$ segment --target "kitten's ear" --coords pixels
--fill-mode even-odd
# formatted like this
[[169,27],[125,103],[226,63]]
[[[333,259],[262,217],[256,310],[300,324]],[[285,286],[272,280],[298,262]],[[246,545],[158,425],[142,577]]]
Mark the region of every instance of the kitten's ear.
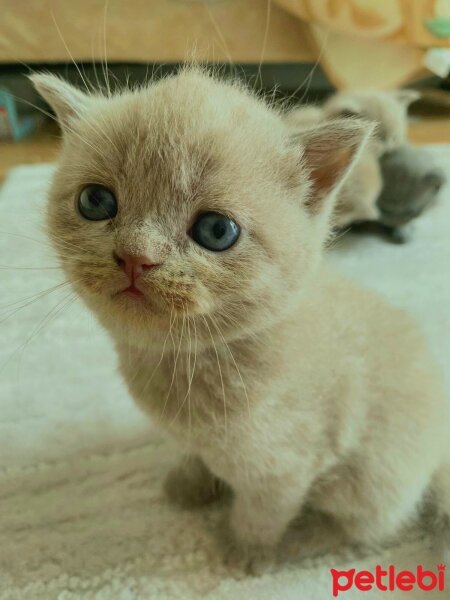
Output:
[[[302,163],[309,175],[311,186],[306,205],[311,214],[318,214],[327,208],[331,211],[333,204],[333,200],[363,149],[374,129],[374,125],[359,119],[347,119],[329,122],[319,127],[298,133],[295,138],[302,148]],[[325,201],[330,198],[330,202]]]
[[410,89],[403,89],[392,92],[397,101],[405,107],[407,107],[414,102],[421,98],[421,94],[419,91]]
[[92,98],[78,89],[68,83],[53,75],[47,74],[32,74],[30,79],[38,92],[44,98],[54,111],[63,130],[69,127],[70,121],[80,115],[88,109],[89,105],[92,101]]

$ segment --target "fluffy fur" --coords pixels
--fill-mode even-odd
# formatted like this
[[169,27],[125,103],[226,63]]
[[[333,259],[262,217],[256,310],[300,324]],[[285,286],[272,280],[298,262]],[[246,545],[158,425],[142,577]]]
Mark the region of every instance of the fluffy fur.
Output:
[[[388,306],[385,301],[328,271],[321,258],[336,197],[367,139],[367,126],[357,120],[332,123],[293,135],[279,113],[238,86],[224,83],[198,71],[188,70],[146,88],[108,98],[87,96],[51,76],[34,76],[36,87],[54,108],[64,128],[64,144],[48,205],[49,231],[66,272],[78,292],[112,336],[118,352],[121,371],[136,402],[178,440],[189,456],[169,478],[166,487],[172,498],[200,504],[216,498],[223,489],[231,489],[230,537],[226,559],[254,571],[272,555],[288,524],[308,505],[336,519],[349,541],[368,543],[388,540],[415,515],[432,483],[443,516],[450,512],[448,473],[448,422],[439,377],[414,324],[401,310]],[[243,229],[237,245],[222,253],[212,253],[196,245],[188,234],[197,213],[210,209],[234,216]],[[113,189],[119,201],[119,213],[113,221],[87,222],[78,215],[75,206],[81,187],[96,181]],[[112,254],[123,250],[146,255],[162,265],[139,278],[145,299],[128,298],[119,293],[128,283]]]

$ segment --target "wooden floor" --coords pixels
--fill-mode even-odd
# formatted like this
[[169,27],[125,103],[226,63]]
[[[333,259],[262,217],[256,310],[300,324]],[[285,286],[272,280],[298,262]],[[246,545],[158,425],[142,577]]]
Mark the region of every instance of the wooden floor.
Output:
[[[16,165],[46,162],[53,162],[57,157],[59,146],[59,132],[56,126],[45,124],[39,132],[19,142],[0,142],[0,181],[4,178],[8,170]],[[417,118],[410,124],[409,137],[411,142],[417,144],[442,143],[450,143],[450,117],[441,115],[433,116],[427,115]]]
[[18,142],[6,141],[0,141],[0,181],[4,178],[8,170],[16,165],[46,162],[54,162],[58,154],[60,139],[60,134],[57,126],[49,123],[45,123],[38,132]]

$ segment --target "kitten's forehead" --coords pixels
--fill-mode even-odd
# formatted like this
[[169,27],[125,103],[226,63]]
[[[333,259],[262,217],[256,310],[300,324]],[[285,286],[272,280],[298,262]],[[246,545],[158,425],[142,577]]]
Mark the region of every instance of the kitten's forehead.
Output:
[[234,140],[245,144],[247,139],[245,134],[259,135],[270,134],[269,139],[275,139],[274,125],[281,129],[281,122],[277,115],[243,88],[224,83],[194,72],[184,74],[161,81],[146,88],[122,94],[102,102],[98,109],[101,113],[100,118],[121,144],[141,149],[143,144],[153,149],[164,148],[166,152],[170,151],[175,156],[183,152],[186,146],[200,146],[226,140],[230,143]]
[[[132,196],[136,204],[142,204],[144,200],[170,198],[173,202],[195,197],[202,193],[220,193],[220,188],[231,189],[241,183],[240,177],[248,180],[252,167],[257,161],[270,163],[273,152],[282,146],[284,139],[280,119],[259,101],[239,88],[224,84],[194,72],[171,78],[144,89],[101,100],[78,124],[80,135],[73,135],[71,158],[75,155],[80,165],[80,176],[87,181],[97,181]],[[80,136],[88,143],[81,143]]]

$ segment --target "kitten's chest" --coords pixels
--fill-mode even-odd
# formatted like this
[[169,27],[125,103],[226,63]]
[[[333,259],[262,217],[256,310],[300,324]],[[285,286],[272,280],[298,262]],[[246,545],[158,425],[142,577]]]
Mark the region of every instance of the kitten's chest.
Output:
[[250,375],[245,366],[239,367],[235,358],[221,351],[184,352],[170,351],[165,354],[118,348],[121,372],[135,401],[147,412],[167,427],[173,426],[182,428],[187,424],[192,432],[196,425],[202,426],[206,423],[213,423],[215,428],[223,425],[244,407],[248,409],[249,399],[254,393]]

